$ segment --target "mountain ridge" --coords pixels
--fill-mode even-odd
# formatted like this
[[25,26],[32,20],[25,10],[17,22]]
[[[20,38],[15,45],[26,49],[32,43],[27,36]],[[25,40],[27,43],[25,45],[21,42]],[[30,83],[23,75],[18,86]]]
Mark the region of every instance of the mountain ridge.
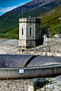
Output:
[[[31,1],[26,3],[22,5],[17,7],[18,8],[14,8],[14,9],[7,12],[2,15],[3,17],[3,15],[13,13],[21,11],[20,12],[22,11],[22,7],[24,11],[25,8],[26,9],[29,10],[27,9],[37,8],[38,6],[42,6],[47,4],[55,2],[55,3],[60,2],[61,4],[61,0],[57,1],[59,0],[33,0]],[[31,5],[31,6],[30,7],[30,5]],[[1,17],[1,16],[0,15],[0,17]]]
[[[30,17],[28,16],[34,17],[38,17],[46,12],[50,11],[51,10],[57,6],[61,4],[61,0],[57,1],[58,0],[49,0],[51,1],[47,0],[36,0],[36,3],[35,0],[32,0],[32,1],[25,4],[21,6],[10,11],[6,13],[1,16],[0,17],[0,33],[6,33],[10,31],[15,30],[16,31],[17,30],[18,32],[18,22],[19,18],[24,17]],[[23,13],[22,14],[22,12],[23,12]],[[3,28],[3,26],[4,26],[4,27]]]

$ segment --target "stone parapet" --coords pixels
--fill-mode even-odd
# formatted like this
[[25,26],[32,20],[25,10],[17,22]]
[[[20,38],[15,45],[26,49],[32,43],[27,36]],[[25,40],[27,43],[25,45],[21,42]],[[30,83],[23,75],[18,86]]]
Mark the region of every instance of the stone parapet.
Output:
[[19,23],[41,23],[41,19],[37,18],[20,18],[19,21]]

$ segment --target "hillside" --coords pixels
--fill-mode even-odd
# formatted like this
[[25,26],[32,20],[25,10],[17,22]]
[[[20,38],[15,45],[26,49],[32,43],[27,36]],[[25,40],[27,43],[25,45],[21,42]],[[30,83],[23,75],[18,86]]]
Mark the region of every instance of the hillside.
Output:
[[50,27],[50,31],[51,35],[54,35],[56,33],[60,34],[61,32],[61,5],[57,7],[49,12],[44,14],[41,19],[42,19],[42,26],[44,27],[48,27],[49,26]]
[[[34,17],[38,17],[43,14],[53,9],[57,6],[61,4],[61,0],[57,1],[59,0],[32,0],[32,1],[25,4],[17,8],[13,9],[13,10],[8,12],[1,16],[0,17],[0,35],[3,37],[7,37],[11,38],[11,34],[13,38],[17,38],[16,37],[18,38],[18,32],[15,31],[18,31],[18,22],[19,18],[23,17],[21,16],[26,17],[30,17],[28,16]],[[2,33],[5,33],[3,36]],[[43,22],[45,21],[43,20],[42,20]],[[23,10],[23,15],[22,13]],[[48,27],[48,24],[47,25]]]

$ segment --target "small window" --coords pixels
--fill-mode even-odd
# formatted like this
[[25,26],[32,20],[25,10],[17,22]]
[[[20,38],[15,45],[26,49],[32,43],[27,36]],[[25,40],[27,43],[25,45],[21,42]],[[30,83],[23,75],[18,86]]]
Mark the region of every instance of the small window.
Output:
[[23,34],[23,27],[22,29],[22,36]]
[[30,20],[30,26],[31,24],[31,18]]
[[31,35],[31,27],[30,29],[30,37]]

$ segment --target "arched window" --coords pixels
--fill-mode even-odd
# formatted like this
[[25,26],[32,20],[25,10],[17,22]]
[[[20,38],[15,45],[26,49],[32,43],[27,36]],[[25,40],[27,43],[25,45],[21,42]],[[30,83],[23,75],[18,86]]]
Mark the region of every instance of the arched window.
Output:
[[31,27],[30,29],[30,37],[31,35]]
[[23,34],[23,27],[22,29],[22,36]]

